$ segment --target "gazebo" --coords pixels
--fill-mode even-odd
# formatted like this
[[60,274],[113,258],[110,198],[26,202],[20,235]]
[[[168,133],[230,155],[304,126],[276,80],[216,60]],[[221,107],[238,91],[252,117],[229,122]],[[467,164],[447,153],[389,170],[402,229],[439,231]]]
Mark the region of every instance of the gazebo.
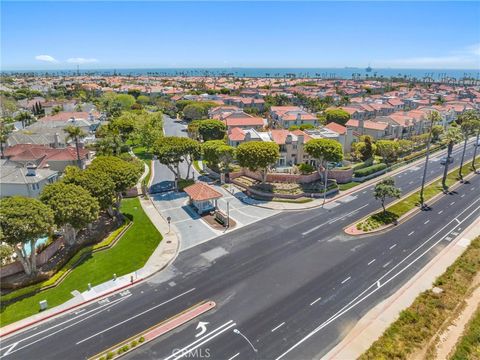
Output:
[[217,200],[223,196],[222,194],[214,189],[210,186],[201,182],[199,182],[192,185],[185,187],[184,190],[187,194],[189,196],[190,202],[197,210],[198,213],[201,214],[208,212],[217,208]]

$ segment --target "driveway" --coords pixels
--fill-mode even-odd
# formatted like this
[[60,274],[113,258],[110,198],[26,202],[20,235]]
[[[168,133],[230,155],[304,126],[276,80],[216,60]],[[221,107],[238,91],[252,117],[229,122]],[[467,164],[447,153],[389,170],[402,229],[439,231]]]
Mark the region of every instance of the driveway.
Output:
[[[197,213],[193,211],[191,207],[187,206],[188,197],[184,192],[176,193],[172,191],[150,195],[155,206],[164,218],[171,217],[172,231],[176,231],[180,239],[180,252],[214,238],[224,233],[213,229],[203,221]],[[218,200],[218,208],[225,213],[227,212],[227,201],[229,204],[229,212],[232,219],[238,224],[232,231],[241,227],[255,222],[278,213],[278,211],[261,208],[243,203],[241,200],[245,195],[240,192],[233,195],[219,186],[212,186],[218,191],[222,193],[224,197]]]

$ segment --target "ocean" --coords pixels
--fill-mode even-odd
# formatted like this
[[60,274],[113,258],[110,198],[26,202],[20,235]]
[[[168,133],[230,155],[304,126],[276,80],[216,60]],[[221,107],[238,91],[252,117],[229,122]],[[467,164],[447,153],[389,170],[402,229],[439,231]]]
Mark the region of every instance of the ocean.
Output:
[[106,76],[117,75],[124,75],[137,76],[141,75],[160,76],[229,76],[251,78],[264,77],[281,78],[285,77],[308,78],[337,79],[350,79],[354,77],[362,78],[371,77],[400,77],[408,79],[422,79],[427,77],[437,81],[447,78],[454,78],[458,80],[465,78],[480,80],[480,69],[476,70],[450,69],[446,70],[432,69],[398,69],[390,68],[378,69],[374,68],[369,71],[365,68],[349,67],[343,68],[139,68],[97,69],[63,70],[31,70],[1,71],[5,75],[17,74],[50,75],[57,76],[74,75],[78,73],[84,75],[102,75]]

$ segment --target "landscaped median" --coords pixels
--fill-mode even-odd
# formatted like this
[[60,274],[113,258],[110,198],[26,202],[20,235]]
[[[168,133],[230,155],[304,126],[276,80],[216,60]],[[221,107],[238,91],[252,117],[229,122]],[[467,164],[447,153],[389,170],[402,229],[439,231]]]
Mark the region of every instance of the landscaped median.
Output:
[[[480,271],[480,237],[476,237],[464,252],[434,283],[435,288],[427,290],[418,296],[410,307],[400,313],[400,316],[383,334],[360,358],[361,360],[376,359],[405,359],[411,357],[416,352],[426,347],[435,338],[439,331],[449,321],[456,318],[461,311],[465,300],[470,296],[473,290],[472,282]],[[460,355],[470,353],[472,338],[468,332],[463,344],[466,348],[464,353],[459,350],[457,359],[469,359]],[[478,318],[476,326],[478,330]],[[471,323],[475,328],[475,322]]]
[[[406,218],[412,211],[419,207],[419,195],[420,191],[418,190],[399,200],[387,207],[385,213],[379,212],[371,215],[361,220],[357,223],[348,227],[345,231],[350,234],[359,234],[382,230],[401,220]],[[433,181],[424,188],[424,196],[425,202],[427,202],[443,192],[441,181],[441,177]],[[449,188],[459,182],[458,175],[458,167],[450,171],[447,176],[446,183]],[[462,174],[468,174],[472,172],[471,163],[467,163],[462,168]],[[478,159],[475,164],[480,167],[480,159]]]
[[160,323],[153,326],[148,329],[129,338],[113,346],[88,359],[90,360],[111,360],[124,355],[142,345],[151,341],[205,313],[216,307],[216,303],[212,301],[202,302]]
[[[39,313],[39,301],[46,299],[50,308],[61,304],[72,298],[72,291],[77,290],[81,292],[88,289],[88,283],[94,286],[112,279],[114,272],[118,277],[142,268],[162,239],[161,235],[144,212],[137,197],[122,200],[121,211],[132,223],[118,240],[119,233],[123,230],[118,229],[102,242],[83,249],[70,260],[53,278],[30,287],[14,291],[0,298],[2,304],[0,316],[1,320],[0,324],[3,326],[35,314]],[[41,291],[41,289],[58,282],[56,286]],[[117,240],[114,246],[107,248],[116,238]],[[94,251],[103,247],[103,251]],[[63,280],[58,283],[60,276]]]

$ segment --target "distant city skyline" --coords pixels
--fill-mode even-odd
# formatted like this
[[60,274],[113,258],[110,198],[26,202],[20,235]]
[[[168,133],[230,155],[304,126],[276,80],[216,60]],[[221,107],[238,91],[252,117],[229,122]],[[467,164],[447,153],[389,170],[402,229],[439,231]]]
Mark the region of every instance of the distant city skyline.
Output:
[[197,2],[26,2],[3,1],[1,16],[1,70],[74,70],[78,66],[82,69],[134,68],[331,68],[360,67],[415,69],[480,69],[480,3],[475,2]]

